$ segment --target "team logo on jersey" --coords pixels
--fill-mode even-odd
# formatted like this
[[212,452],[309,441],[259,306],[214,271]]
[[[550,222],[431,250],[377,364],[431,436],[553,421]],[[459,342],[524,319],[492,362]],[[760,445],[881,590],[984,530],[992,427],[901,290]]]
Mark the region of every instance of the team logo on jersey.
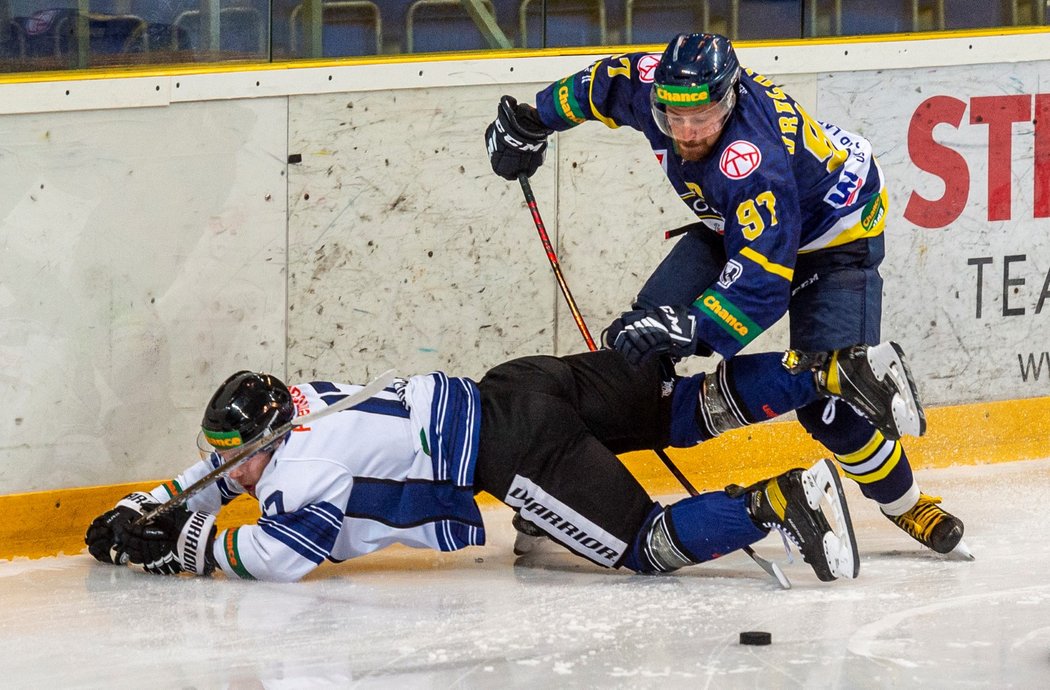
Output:
[[757,337],[763,330],[737,307],[722,295],[708,288],[694,304],[703,313],[720,325],[727,333],[741,344],[746,345]]
[[660,55],[654,54],[646,54],[639,59],[636,66],[640,81],[644,83],[650,83],[654,81],[653,74],[656,67],[659,63]]
[[734,260],[729,260],[725,266],[718,280],[718,285],[726,290],[742,275],[743,271],[742,265]]
[[[305,395],[298,387],[293,385],[289,389],[296,412],[296,417],[307,416],[310,412],[309,402]],[[297,432],[302,431],[309,431],[310,427],[297,426],[292,430]]]
[[573,88],[572,77],[570,76],[559,81],[556,86],[556,95],[559,108],[558,113],[568,124],[573,125],[580,124],[586,121],[585,116],[575,96]]
[[654,151],[656,158],[662,169],[665,174],[667,173],[667,153],[666,149],[659,149]]
[[757,146],[747,140],[738,140],[729,144],[722,153],[719,164],[721,170],[726,177],[735,180],[744,179],[760,166],[761,160],[761,153]]
[[861,225],[866,232],[870,232],[882,222],[885,212],[885,207],[881,193],[872,198],[865,206],[862,212],[861,221]]
[[693,182],[685,182],[685,186],[689,191],[679,196],[689,206],[699,219],[703,221],[713,230],[719,234],[724,234],[724,217],[707,202],[699,185]]
[[[587,84],[591,82],[594,71],[598,66],[602,60],[599,60],[592,63],[586,68],[585,72],[581,78],[581,84]],[[569,78],[573,78],[571,74]]]
[[852,205],[855,202],[858,192],[864,183],[864,178],[848,170],[843,169],[836,185],[829,190],[824,199],[831,206],[837,208],[841,208]]

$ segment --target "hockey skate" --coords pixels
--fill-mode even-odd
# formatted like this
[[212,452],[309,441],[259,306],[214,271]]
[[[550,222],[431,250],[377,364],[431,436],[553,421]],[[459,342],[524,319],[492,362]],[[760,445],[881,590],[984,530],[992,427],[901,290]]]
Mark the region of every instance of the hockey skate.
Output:
[[[804,561],[812,567],[820,580],[831,581],[840,577],[855,578],[859,571],[859,558],[854,533],[841,483],[831,460],[823,459],[807,470],[798,468],[759,482],[749,487],[730,486],[725,490],[732,496],[746,495],[748,513],[756,524],[767,529],[776,529],[801,552]],[[836,525],[836,530],[831,527],[821,502],[825,504]]]
[[516,536],[513,551],[516,556],[521,556],[531,552],[537,546],[543,541],[548,538],[547,534],[539,527],[521,517],[520,513],[515,513],[512,519],[512,524],[516,531]]
[[964,526],[961,520],[939,507],[942,498],[921,494],[918,501],[910,510],[899,516],[885,516],[916,540],[937,553],[954,555],[967,560],[974,560],[973,554],[962,539]]
[[790,349],[784,356],[783,365],[795,374],[808,369],[814,371],[818,391],[842,399],[855,407],[875,425],[887,439],[896,440],[903,435],[922,436],[926,429],[926,419],[915,384],[901,347],[895,342],[886,342],[875,346],[859,345],[827,353],[804,353]]

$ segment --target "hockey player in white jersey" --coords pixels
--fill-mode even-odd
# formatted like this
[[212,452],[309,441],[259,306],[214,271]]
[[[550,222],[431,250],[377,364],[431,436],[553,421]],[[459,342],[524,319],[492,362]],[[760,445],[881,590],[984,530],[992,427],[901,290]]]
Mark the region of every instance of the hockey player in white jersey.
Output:
[[[276,581],[297,581],[325,560],[339,562],[397,543],[446,551],[485,543],[485,532],[475,495],[484,490],[515,509],[517,516],[571,551],[602,566],[656,574],[707,561],[757,542],[776,528],[794,543],[822,581],[855,577],[860,566],[851,523],[837,474],[827,460],[740,488],[709,492],[664,506],[654,501],[617,458],[615,453],[695,443],[705,403],[695,384],[705,376],[681,377],[657,358],[633,367],[616,351],[600,351],[561,358],[542,356],[520,358],[495,367],[478,383],[437,372],[400,381],[362,404],[276,438],[241,465],[178,508],[139,525],[137,518],[221,465],[226,454],[307,413],[316,412],[361,389],[357,386],[317,381],[288,387],[271,375],[242,371],[225,380],[207,405],[198,442],[207,457],[149,493],[132,493],[90,525],[85,540],[93,557],[105,563],[129,563],[151,573],[207,575],[219,570],[231,577]],[[217,532],[214,518],[223,505],[244,492],[258,499],[263,514],[257,523]],[[834,517],[830,522],[821,507],[822,500]]]

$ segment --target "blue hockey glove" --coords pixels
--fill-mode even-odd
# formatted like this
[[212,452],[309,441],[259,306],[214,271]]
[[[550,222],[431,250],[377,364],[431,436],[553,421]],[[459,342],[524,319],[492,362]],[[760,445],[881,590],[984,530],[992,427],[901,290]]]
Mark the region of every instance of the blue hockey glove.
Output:
[[[697,326],[697,310],[690,306],[661,306],[652,310],[633,310],[625,313],[603,333],[603,342],[608,346],[610,338],[612,347],[622,353],[629,363],[636,365],[655,355],[665,354],[678,359],[698,353]],[[705,354],[710,350],[705,346],[701,346]]]
[[536,110],[529,105],[517,103],[514,98],[506,95],[501,98],[498,108],[497,117],[486,129],[485,138],[491,165],[494,172],[504,178],[513,181],[523,172],[530,178],[544,161],[547,147],[547,138],[553,131],[543,125]]
[[117,534],[119,548],[128,555],[128,563],[153,574],[175,574],[186,572],[197,575],[207,575],[216,567],[210,549],[216,533],[215,516],[204,512],[195,512],[179,507],[168,513],[158,516],[148,523],[128,526]]

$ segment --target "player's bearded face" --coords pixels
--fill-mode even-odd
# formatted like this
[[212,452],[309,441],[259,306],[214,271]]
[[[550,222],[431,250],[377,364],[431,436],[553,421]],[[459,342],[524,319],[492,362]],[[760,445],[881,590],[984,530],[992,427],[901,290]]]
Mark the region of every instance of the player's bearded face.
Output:
[[666,121],[671,136],[675,141],[679,155],[685,160],[696,161],[710,154],[722,131],[730,111],[721,103],[709,104],[711,105],[685,107],[681,106],[666,106]]

